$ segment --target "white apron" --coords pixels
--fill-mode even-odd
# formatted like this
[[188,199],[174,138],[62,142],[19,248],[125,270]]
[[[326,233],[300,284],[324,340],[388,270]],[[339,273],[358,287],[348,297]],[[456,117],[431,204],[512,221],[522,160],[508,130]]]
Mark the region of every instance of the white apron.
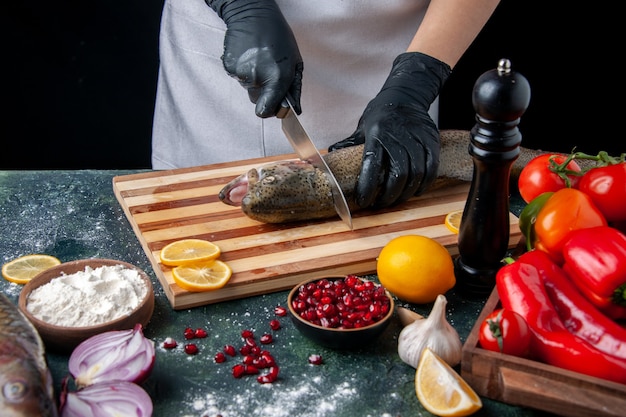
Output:
[[[280,120],[274,117],[263,119],[256,116],[246,90],[224,70],[222,60],[225,23],[201,0],[166,0],[162,16],[160,38],[160,66],[153,126],[152,165],[154,169],[179,168],[289,153],[293,152],[280,127]],[[378,93],[389,73],[395,57],[405,51],[423,17],[428,0],[276,0],[294,32],[304,61],[301,122],[321,150],[353,133],[366,104]],[[432,105],[431,114],[436,122],[436,105]]]

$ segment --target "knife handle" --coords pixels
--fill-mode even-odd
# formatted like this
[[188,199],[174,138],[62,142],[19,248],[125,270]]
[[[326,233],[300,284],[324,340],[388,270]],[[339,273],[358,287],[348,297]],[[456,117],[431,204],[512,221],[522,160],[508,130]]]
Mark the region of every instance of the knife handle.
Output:
[[293,108],[293,99],[290,93],[288,92],[283,100],[279,109],[276,114],[276,117],[280,119],[285,118],[288,113],[290,110],[296,112]]

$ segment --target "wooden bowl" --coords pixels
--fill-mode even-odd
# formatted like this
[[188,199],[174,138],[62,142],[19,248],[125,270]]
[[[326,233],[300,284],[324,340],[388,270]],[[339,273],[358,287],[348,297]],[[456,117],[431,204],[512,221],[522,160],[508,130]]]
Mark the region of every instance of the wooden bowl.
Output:
[[[389,311],[379,320],[366,326],[357,328],[345,328],[325,327],[321,325],[315,324],[303,318],[294,309],[292,302],[299,292],[300,288],[312,282],[316,282],[323,278],[327,279],[330,281],[339,280],[343,280],[346,276],[324,276],[306,280],[295,286],[290,292],[287,300],[288,310],[295,327],[306,337],[323,346],[335,349],[353,349],[361,347],[374,341],[387,328],[394,313],[395,306],[394,299],[388,291],[384,292],[389,301]],[[368,280],[361,278],[362,282]],[[374,283],[377,287],[381,284]]]
[[[21,291],[18,303],[18,308],[34,325],[43,341],[47,350],[63,353],[71,352],[78,344],[90,337],[107,331],[132,329],[138,323],[145,327],[152,317],[155,302],[153,287],[149,276],[142,270],[128,263],[119,260],[93,258],[67,262],[43,271],[26,284]],[[137,271],[147,290],[144,298],[130,313],[101,324],[77,327],[69,327],[49,323],[34,316],[27,308],[28,298],[32,291],[63,275],[69,275],[83,271],[88,267],[94,269],[104,266],[115,266],[120,264],[126,269],[132,269]]]

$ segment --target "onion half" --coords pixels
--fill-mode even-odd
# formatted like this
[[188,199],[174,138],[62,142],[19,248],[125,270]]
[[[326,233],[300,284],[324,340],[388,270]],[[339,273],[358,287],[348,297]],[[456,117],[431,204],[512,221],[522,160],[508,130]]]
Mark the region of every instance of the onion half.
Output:
[[154,365],[155,357],[155,349],[154,342],[143,335],[142,325],[138,323],[133,329],[105,332],[89,338],[76,347],[69,358],[68,369],[79,389],[98,383],[110,383],[116,381],[122,381],[133,382],[138,384],[144,381],[149,375]]
[[113,384],[107,383],[100,383],[91,385],[77,391],[67,393],[61,412],[61,417],[99,417],[122,416],[151,417],[153,410],[153,405],[150,397],[145,390],[135,383],[123,381],[117,381]]

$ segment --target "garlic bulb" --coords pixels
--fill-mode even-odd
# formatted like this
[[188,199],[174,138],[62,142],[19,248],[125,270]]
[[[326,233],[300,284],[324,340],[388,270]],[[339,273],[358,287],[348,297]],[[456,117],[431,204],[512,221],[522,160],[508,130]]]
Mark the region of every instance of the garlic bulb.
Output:
[[[412,323],[406,324],[399,334],[398,343],[398,352],[400,357],[404,362],[413,367],[417,368],[420,358],[422,352],[425,347],[429,348],[451,366],[454,366],[460,363],[462,355],[462,344],[459,336],[457,332],[449,323],[446,319],[446,310],[447,300],[445,296],[440,293],[436,299],[430,315],[425,319],[418,315]],[[400,313],[401,320],[405,323],[411,315],[408,313]]]

